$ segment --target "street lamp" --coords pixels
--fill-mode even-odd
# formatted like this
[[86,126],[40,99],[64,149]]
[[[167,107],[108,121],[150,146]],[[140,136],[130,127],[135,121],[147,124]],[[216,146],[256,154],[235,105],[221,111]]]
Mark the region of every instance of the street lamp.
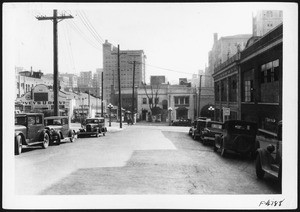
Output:
[[207,109],[210,111],[211,118],[213,115],[212,115],[214,112],[215,108],[211,106]]
[[172,107],[170,107],[168,108],[169,114],[169,126],[171,126],[171,117]]
[[108,106],[107,106],[109,110],[109,127],[111,127],[111,110],[113,107],[113,106],[110,102]]

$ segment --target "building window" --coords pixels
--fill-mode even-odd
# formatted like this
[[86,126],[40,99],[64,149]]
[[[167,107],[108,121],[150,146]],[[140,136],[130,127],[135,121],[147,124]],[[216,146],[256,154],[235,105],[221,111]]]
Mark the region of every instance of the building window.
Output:
[[266,65],[265,64],[261,66],[261,83],[262,83],[266,82],[265,77],[266,73],[265,75],[266,67]]
[[221,101],[227,101],[227,84],[225,80],[222,80],[221,83]]
[[159,97],[156,97],[155,100],[155,104],[158,104],[159,102]]
[[153,102],[152,98],[149,98],[149,104],[153,104]]
[[278,59],[274,61],[273,62],[273,69],[272,69],[274,77],[274,81],[278,81],[279,79],[279,59]]
[[261,66],[261,83],[265,83],[277,81],[279,80],[279,59],[276,60],[262,65]]
[[143,104],[147,104],[147,98],[143,98]]
[[178,97],[174,97],[175,106],[189,106],[189,96],[176,96]]
[[253,102],[253,96],[252,92],[253,88],[253,80],[249,80],[245,81],[244,89],[246,90],[244,90],[245,94],[245,102]]

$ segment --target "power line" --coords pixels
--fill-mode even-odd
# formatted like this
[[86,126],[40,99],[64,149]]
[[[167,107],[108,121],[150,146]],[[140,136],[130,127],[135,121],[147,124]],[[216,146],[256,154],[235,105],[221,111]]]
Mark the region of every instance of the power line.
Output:
[[89,23],[93,30],[96,34],[102,41],[104,44],[104,40],[95,29],[87,17],[87,16],[83,10],[82,12],[84,15],[88,23]]
[[90,40],[82,31],[75,23],[76,22],[71,21],[67,23],[72,27],[74,31],[75,31],[84,39],[92,46],[98,50],[101,51],[103,50],[99,49],[101,48],[97,46],[98,42],[97,44]]
[[102,37],[100,40],[98,36],[97,38],[97,35],[93,30],[91,26],[89,24],[85,18],[81,13],[82,12],[78,11],[77,12],[79,16],[78,16],[82,22],[94,38],[96,40],[100,43],[102,44],[103,42],[101,41]]

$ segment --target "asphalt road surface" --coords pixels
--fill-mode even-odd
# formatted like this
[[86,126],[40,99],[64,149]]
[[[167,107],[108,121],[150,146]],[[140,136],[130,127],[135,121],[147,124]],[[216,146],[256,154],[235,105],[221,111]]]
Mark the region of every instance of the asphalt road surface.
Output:
[[124,127],[122,131],[109,132],[104,136],[77,139],[74,143],[66,142],[58,146],[50,146],[46,149],[35,147],[26,148],[22,154],[15,157],[15,193],[22,195],[66,195],[139,194],[176,194],[180,195],[199,194],[277,194],[281,193],[279,183],[270,176],[266,176],[264,180],[257,180],[255,173],[254,161],[242,158],[236,154],[228,154],[227,158],[222,158],[219,153],[213,152],[212,147],[204,145],[188,136],[188,127],[156,126],[133,125]]

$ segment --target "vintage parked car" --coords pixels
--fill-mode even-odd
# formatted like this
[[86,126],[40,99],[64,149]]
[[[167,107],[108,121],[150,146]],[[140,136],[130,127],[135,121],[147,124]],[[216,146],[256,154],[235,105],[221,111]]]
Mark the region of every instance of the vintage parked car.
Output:
[[201,139],[204,145],[209,144],[214,144],[215,138],[217,135],[221,135],[223,131],[223,124],[222,122],[214,121],[206,121],[206,125],[201,134]]
[[61,141],[65,141],[68,140],[72,143],[75,139],[76,133],[74,130],[70,129],[69,117],[67,116],[51,116],[49,117],[45,117],[44,119],[45,129],[49,130],[50,134],[50,144],[51,146],[54,142],[59,145]]
[[44,122],[44,114],[40,113],[26,113],[22,114],[15,114],[15,155],[19,155],[22,151],[23,145],[33,145],[40,144],[43,148],[47,148],[49,144],[50,138],[49,134],[49,130],[45,129]]
[[275,146],[273,144],[269,144],[266,148],[261,148],[257,150],[255,165],[256,163],[256,174],[259,179],[261,179],[264,177],[265,173],[267,173],[275,177],[280,181],[281,181],[282,171],[282,121],[278,122],[277,135],[275,139],[274,139],[276,143]]
[[223,130],[222,134],[216,136],[215,139],[214,150],[215,152],[219,150],[221,151],[221,156],[225,157],[225,155],[228,150],[233,151],[239,153],[243,156],[250,154],[253,159],[256,151],[259,147],[259,143],[256,139],[257,129],[257,124],[252,122],[248,122],[239,120],[229,120],[224,122],[223,126]]
[[102,117],[98,118],[87,118],[84,123],[84,124],[81,129],[77,132],[77,137],[81,137],[85,135],[89,136],[91,135],[95,135],[97,138],[101,133],[104,137],[107,130],[107,129],[105,126],[105,119]]
[[172,126],[191,126],[191,120],[189,119],[180,119],[172,121]]
[[192,131],[191,135],[194,140],[197,140],[201,138],[202,132],[204,129],[206,125],[206,123],[207,121],[202,119],[198,119],[194,122],[194,126],[192,127]]

